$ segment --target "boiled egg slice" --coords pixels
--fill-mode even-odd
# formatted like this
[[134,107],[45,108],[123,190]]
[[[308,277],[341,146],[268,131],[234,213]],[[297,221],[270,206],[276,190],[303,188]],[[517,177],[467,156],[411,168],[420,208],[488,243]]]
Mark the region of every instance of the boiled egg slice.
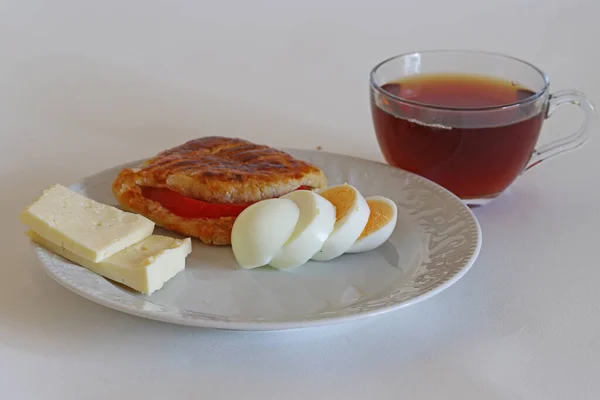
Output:
[[300,213],[299,207],[292,200],[278,198],[263,200],[255,203],[245,209],[237,217],[232,228],[231,243],[234,256],[238,264],[245,269],[250,269],[268,265],[276,254],[290,238],[298,221]]
[[299,208],[299,218],[294,231],[288,240],[270,262],[269,265],[279,269],[289,269],[297,267],[306,263],[316,252],[320,250],[327,239],[333,230],[336,219],[336,210],[332,203],[331,203],[321,196],[311,191],[303,190],[297,190],[281,197],[281,199],[288,199],[294,202]]
[[347,184],[331,186],[318,193],[336,207],[336,220],[333,231],[324,243],[322,247],[311,259],[321,261],[327,261],[337,257],[344,253],[351,247],[361,234],[368,221],[370,212],[369,206],[364,198],[356,188]]
[[367,223],[361,234],[355,243],[350,248],[346,253],[358,253],[372,250],[380,246],[387,241],[392,234],[396,226],[398,216],[396,203],[389,199],[381,196],[373,196],[365,198],[370,209],[370,215]]

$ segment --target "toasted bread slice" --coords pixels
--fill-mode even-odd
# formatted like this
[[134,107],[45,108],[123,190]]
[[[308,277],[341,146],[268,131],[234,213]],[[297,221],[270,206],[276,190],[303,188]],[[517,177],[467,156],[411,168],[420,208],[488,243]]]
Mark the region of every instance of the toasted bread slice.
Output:
[[162,152],[135,169],[128,168],[121,171],[113,183],[113,194],[124,208],[141,214],[152,220],[159,226],[198,238],[206,243],[217,244],[230,244],[231,229],[236,217],[208,218],[186,218],[173,214],[159,203],[143,196],[142,187],[167,188],[189,198],[217,204],[248,203],[281,196],[302,186],[319,189],[327,186],[326,176],[319,168],[286,153],[263,145],[257,145],[242,139],[219,137],[203,137]]

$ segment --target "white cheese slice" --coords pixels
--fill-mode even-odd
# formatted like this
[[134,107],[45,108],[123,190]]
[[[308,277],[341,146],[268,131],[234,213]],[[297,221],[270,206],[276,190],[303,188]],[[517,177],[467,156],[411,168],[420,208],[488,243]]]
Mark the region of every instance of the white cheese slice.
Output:
[[30,229],[26,234],[35,242],[67,259],[111,280],[121,283],[135,290],[145,294],[150,294],[159,289],[169,280],[185,268],[185,259],[191,252],[191,239],[187,238],[182,240],[158,235],[152,235],[102,261],[97,263],[81,257],[50,242]]
[[43,191],[42,195],[19,215],[20,220],[41,236],[58,246],[88,260],[98,262],[151,235],[155,224],[150,220],[140,215],[123,211],[117,208],[96,202],[61,185],[55,185]]

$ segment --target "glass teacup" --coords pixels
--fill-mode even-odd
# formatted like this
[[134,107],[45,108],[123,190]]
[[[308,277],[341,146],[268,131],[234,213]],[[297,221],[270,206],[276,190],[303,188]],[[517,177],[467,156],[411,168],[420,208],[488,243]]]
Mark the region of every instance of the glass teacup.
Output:
[[[378,64],[371,72],[371,107],[376,136],[387,163],[425,177],[450,190],[469,205],[482,205],[499,195],[524,171],[550,157],[581,145],[588,137],[590,124],[595,118],[593,105],[582,93],[570,90],[550,93],[548,76],[533,64],[505,55],[475,51],[442,50],[411,53],[393,57]],[[570,104],[580,107],[586,115],[583,124],[575,133],[536,149],[542,124],[559,106]]]

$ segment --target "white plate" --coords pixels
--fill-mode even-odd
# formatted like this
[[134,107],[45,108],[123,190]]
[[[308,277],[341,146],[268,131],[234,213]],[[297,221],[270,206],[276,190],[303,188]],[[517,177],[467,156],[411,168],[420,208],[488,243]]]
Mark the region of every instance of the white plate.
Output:
[[[83,297],[108,307],[130,314],[171,323],[204,327],[246,330],[271,330],[309,327],[349,321],[388,312],[433,296],[457,281],[471,266],[479,253],[481,242],[481,230],[471,211],[449,192],[428,180],[384,164],[337,154],[302,150],[286,150],[293,155],[311,162],[325,170],[330,184],[346,182],[355,186],[365,195],[382,195],[397,201],[400,218],[391,239],[379,248],[367,253],[345,255],[326,263],[312,262],[291,271],[280,271],[269,268],[242,270],[236,266],[230,247],[210,247],[194,241],[192,254],[188,257],[186,269],[150,296],[140,295],[68,261],[34,244],[35,250],[45,269],[56,281]],[[95,200],[117,206],[111,192],[111,183],[121,168],[139,164],[133,163],[104,171],[71,186],[75,190]]]

